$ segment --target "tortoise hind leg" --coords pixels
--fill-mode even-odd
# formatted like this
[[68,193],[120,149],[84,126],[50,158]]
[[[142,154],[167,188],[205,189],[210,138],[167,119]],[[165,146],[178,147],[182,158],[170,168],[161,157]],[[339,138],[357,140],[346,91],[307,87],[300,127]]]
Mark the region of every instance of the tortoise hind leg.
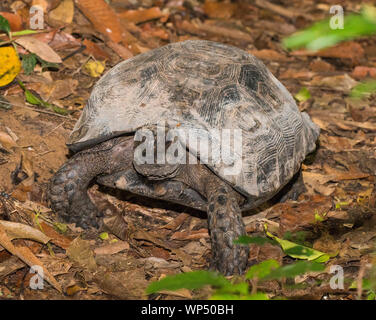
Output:
[[97,176],[103,174],[109,174],[121,170],[132,164],[133,137],[120,137],[99,144],[91,149],[80,152],[74,156],[59,169],[51,180],[48,190],[47,196],[53,210],[65,221],[75,223],[79,226],[86,228],[93,226],[98,227],[98,218],[102,215],[91,201],[87,193],[87,189],[90,182]]

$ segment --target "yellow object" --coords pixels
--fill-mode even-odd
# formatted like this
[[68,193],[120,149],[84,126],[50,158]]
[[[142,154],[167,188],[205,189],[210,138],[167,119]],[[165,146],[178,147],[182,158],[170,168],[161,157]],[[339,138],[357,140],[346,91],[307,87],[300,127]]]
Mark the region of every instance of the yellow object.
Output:
[[21,63],[18,57],[16,50],[11,46],[6,47],[0,47],[0,87],[4,86],[12,82],[21,70]]
[[84,67],[87,72],[93,77],[98,77],[102,74],[105,69],[105,63],[100,61],[88,61],[85,65]]

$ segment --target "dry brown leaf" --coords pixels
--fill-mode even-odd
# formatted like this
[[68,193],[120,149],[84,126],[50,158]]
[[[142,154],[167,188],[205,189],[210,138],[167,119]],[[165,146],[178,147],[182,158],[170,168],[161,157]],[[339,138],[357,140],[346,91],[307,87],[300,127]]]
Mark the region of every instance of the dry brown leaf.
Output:
[[74,93],[74,92],[78,85],[78,80],[73,79],[69,78],[70,79],[60,80],[56,80],[51,83],[42,83],[40,87],[37,91],[40,95],[44,101],[52,101],[62,99]]
[[155,19],[158,19],[166,15],[162,13],[159,7],[153,7],[151,8],[145,9],[131,10],[127,10],[120,13],[118,15],[120,18],[136,24],[139,23]]
[[40,6],[43,10],[44,12],[48,12],[49,7],[50,9],[50,4],[49,2],[51,1],[45,0],[32,0],[31,6]]
[[25,265],[20,259],[15,256],[13,256],[8,259],[0,263],[0,279],[16,271],[17,270],[22,268],[26,266]]
[[251,35],[238,29],[232,28],[228,28],[220,26],[214,24],[213,21],[207,20],[203,23],[198,20],[194,20],[191,22],[185,20],[182,22],[176,24],[177,28],[182,30],[190,34],[194,34],[204,36],[210,35],[214,36],[218,36],[222,38],[226,38],[230,39],[243,41],[248,42],[253,42],[253,39]]
[[363,140],[357,139],[351,139],[344,137],[335,136],[323,135],[320,139],[320,145],[331,151],[335,152],[339,152],[348,150],[352,149],[355,145],[362,141]]
[[144,46],[139,44],[140,43],[134,43],[129,46],[132,50],[132,52],[139,54],[140,53],[144,53],[150,51],[150,48]]
[[260,50],[250,50],[249,52],[258,58],[263,60],[278,61],[286,61],[290,60],[288,57],[282,54],[277,51],[269,49],[264,49]]
[[334,71],[335,69],[335,67],[329,63],[318,58],[312,61],[309,66],[312,71],[315,72],[327,72]]
[[130,247],[128,242],[122,241],[117,241],[111,244],[110,244],[95,248],[94,253],[97,255],[110,255],[114,254],[127,250],[129,250]]
[[0,220],[0,225],[3,227],[7,234],[10,240],[17,239],[28,239],[40,242],[41,243],[45,244],[51,240],[50,238],[40,231],[28,225],[27,225],[20,223],[8,221]]
[[91,55],[96,59],[102,60],[106,60],[110,58],[110,57],[107,53],[107,52],[102,49],[95,43],[87,39],[84,39],[82,44],[86,46],[86,48],[83,52],[84,54]]
[[51,211],[52,210],[38,203],[31,201],[26,201],[22,203],[18,202],[16,202],[14,203],[15,207],[22,210],[26,210],[32,212],[37,212],[46,213]]
[[[376,130],[376,126],[374,122],[359,122],[346,120],[342,120],[335,123],[336,125],[342,129],[347,130],[353,130],[355,126],[356,127],[368,130],[375,132]],[[346,128],[351,128],[349,129],[344,129]]]
[[53,228],[49,225],[43,221],[41,221],[40,224],[41,229],[45,235],[49,237],[51,242],[60,247],[64,249],[67,249],[70,245],[72,241],[73,240],[59,233]]
[[75,285],[68,286],[65,290],[65,292],[68,296],[72,296],[78,292],[82,291],[86,291],[87,289],[88,288],[83,288],[75,284]]
[[92,23],[95,29],[101,33],[109,38],[112,42],[118,43],[123,40],[125,40],[123,37],[123,29],[119,19],[117,15],[113,9],[107,4],[105,0],[75,0],[75,2],[78,7],[83,13]]
[[339,251],[341,247],[341,242],[337,240],[336,240],[331,236],[329,234],[325,234],[315,241],[313,245],[313,249],[318,250],[322,252],[328,253],[330,255],[336,255]]
[[184,264],[190,264],[192,259],[189,255],[185,254],[182,250],[173,248],[170,246],[165,242],[158,239],[149,232],[141,231],[141,230],[136,232],[136,233],[131,236],[136,239],[140,239],[148,241],[166,249],[167,249],[174,253],[181,259]]
[[[296,18],[300,15],[302,15],[301,13],[290,10],[289,9],[279,5],[263,0],[256,0],[254,4],[264,9],[270,10],[271,11],[277,14],[287,18],[292,19]],[[305,15],[307,19],[307,17],[309,16]]]
[[207,15],[211,18],[225,19],[229,19],[234,15],[237,5],[233,3],[223,2],[205,1],[205,5],[204,3],[203,9],[206,15]]
[[31,159],[24,151],[21,152],[22,158],[22,168],[25,173],[30,177],[34,176],[33,163]]
[[331,167],[325,163],[323,167],[331,181],[353,180],[361,179],[369,177],[369,174],[361,172],[356,168],[352,167],[348,168],[351,170],[347,171],[341,171]]
[[11,136],[7,133],[0,131],[0,146],[2,146],[6,149],[9,150],[14,147],[17,147],[17,144]]
[[279,203],[273,207],[273,211],[280,217],[280,235],[282,235],[287,231],[293,232],[304,229],[309,226],[315,225],[316,221],[316,215],[318,214],[324,219],[327,212],[331,209],[332,205],[332,200],[330,197],[314,196],[308,201],[298,203],[294,202]]
[[348,74],[343,74],[345,75],[340,75],[325,77],[321,77],[319,76],[314,78],[309,84],[313,86],[319,86],[328,87],[332,89],[344,92],[348,92],[354,87],[358,84],[358,82],[351,78]]
[[63,25],[72,23],[74,14],[74,5],[73,0],[62,0],[62,1],[58,6],[58,7],[54,9],[49,12],[49,22],[53,21]]
[[109,41],[106,43],[109,48],[110,48],[120,57],[125,60],[129,59],[129,58],[133,57],[133,53],[128,49],[124,46],[120,44],[116,43],[112,41]]
[[83,240],[78,237],[72,241],[69,247],[67,248],[66,253],[71,260],[77,263],[82,267],[86,268],[90,271],[93,272],[97,270],[97,266],[96,262],[94,258],[94,254],[91,248],[90,244],[88,240]]
[[139,269],[122,272],[104,273],[100,272],[96,274],[94,280],[103,291],[113,296],[117,297],[121,299],[132,300],[146,299],[145,291],[148,283],[145,279],[144,273],[142,269],[138,268]]
[[203,229],[191,231],[188,231],[176,232],[171,236],[171,240],[191,240],[205,238],[209,238],[208,230],[205,228],[203,228]]
[[7,19],[9,23],[11,31],[13,32],[15,31],[19,31],[23,29],[22,21],[21,17],[17,14],[15,14],[7,12],[0,12],[0,15]]
[[376,108],[370,107],[360,106],[356,106],[356,103],[350,103],[352,102],[348,103],[350,113],[353,120],[359,122],[367,122],[365,121],[372,119],[370,118],[375,118],[376,120]]
[[369,77],[375,78],[376,76],[376,68],[374,67],[360,66],[356,66],[353,71],[351,75],[352,75],[352,77],[359,80],[362,79]]
[[72,35],[62,31],[58,32],[57,33],[56,30],[47,33],[43,33],[35,34],[33,37],[39,40],[48,44],[52,49],[57,50],[62,50],[67,49],[76,48],[81,46],[81,41],[72,36]]
[[59,284],[56,280],[49,272],[44,266],[38,258],[33,254],[29,248],[25,247],[15,247],[7,235],[5,230],[0,224],[0,243],[6,250],[15,255],[24,262],[31,267],[37,265],[43,268],[45,278],[52,286],[60,292],[62,292],[61,286]]
[[316,191],[322,195],[327,196],[331,195],[334,191],[335,187],[330,185],[328,186],[323,185],[329,181],[331,177],[317,173],[305,171],[301,173],[303,174],[303,178],[305,185],[308,190],[308,194],[315,194],[315,190]]
[[154,257],[161,258],[167,260],[169,260],[171,257],[170,252],[167,250],[163,248],[159,247],[154,247],[151,249],[151,253]]
[[330,181],[335,182],[344,180],[348,180],[361,179],[369,177],[369,174],[364,173],[354,169],[351,171],[340,171],[330,167],[326,165],[326,169],[329,174],[325,174],[317,173],[313,172],[303,171],[303,179],[308,190],[311,195],[313,190],[314,190],[325,196],[331,195],[334,191],[334,186],[330,185],[326,186],[325,184]]
[[326,116],[326,118],[316,116],[312,116],[312,120],[317,124],[319,125],[321,129],[327,130],[330,126],[335,126],[343,130],[349,131],[353,131],[359,128],[371,131],[373,132],[376,131],[376,125],[372,122],[360,122],[347,120],[343,120],[336,118],[335,122],[333,122],[329,121]]
[[175,230],[179,228],[185,221],[189,216],[189,215],[185,213],[182,213],[177,216],[177,217],[167,224],[161,227],[161,228],[165,228],[171,230]]
[[[146,27],[142,28],[143,31],[152,37],[157,37],[163,40],[169,40],[170,36],[170,35],[165,29],[161,28],[147,28]],[[143,25],[146,26],[150,24],[148,24]]]
[[348,41],[350,42],[343,42],[338,45],[318,51],[314,51],[302,50],[294,51],[290,54],[298,56],[315,56],[332,58],[349,59],[355,64],[359,61],[364,57],[364,50],[360,44],[356,42]]
[[279,79],[310,79],[316,74],[307,70],[301,70],[289,69],[284,72],[280,74]]
[[15,40],[15,42],[23,47],[29,51],[36,54],[37,55],[42,59],[48,62],[53,63],[62,63],[62,60],[58,54],[47,44],[31,36],[25,36]]
[[10,137],[17,143],[17,142],[19,139],[18,137],[9,127],[5,127],[6,130]]

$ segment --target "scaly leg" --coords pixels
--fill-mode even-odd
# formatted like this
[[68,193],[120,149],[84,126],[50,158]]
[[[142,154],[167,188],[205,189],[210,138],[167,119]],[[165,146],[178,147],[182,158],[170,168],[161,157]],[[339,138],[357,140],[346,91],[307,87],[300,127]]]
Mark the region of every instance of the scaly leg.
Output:
[[124,169],[132,165],[133,143],[133,137],[119,137],[99,144],[92,148],[78,153],[62,166],[55,174],[51,180],[48,190],[48,199],[53,210],[62,218],[66,221],[74,223],[84,228],[91,226],[98,227],[98,218],[102,215],[91,201],[87,193],[87,189],[90,182],[99,175],[104,174],[110,174]]

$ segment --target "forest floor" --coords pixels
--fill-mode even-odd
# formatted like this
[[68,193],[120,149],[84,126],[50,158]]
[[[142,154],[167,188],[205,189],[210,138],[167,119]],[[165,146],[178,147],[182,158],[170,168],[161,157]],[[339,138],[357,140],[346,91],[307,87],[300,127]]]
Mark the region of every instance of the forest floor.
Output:
[[[7,100],[0,103],[0,218],[33,226],[50,238],[48,244],[30,240],[16,239],[11,242],[12,250],[0,249],[0,298],[15,299],[146,299],[145,289],[149,283],[166,275],[195,270],[207,269],[211,251],[206,214],[170,204],[145,199],[121,192],[109,191],[94,184],[90,189],[90,195],[99,208],[106,212],[106,220],[119,219],[128,226],[123,236],[116,236],[109,230],[83,230],[73,225],[57,225],[57,218],[47,205],[45,194],[49,179],[69,156],[65,141],[79,116],[99,76],[122,60],[172,42],[194,39],[206,39],[234,45],[258,57],[294,96],[305,86],[312,97],[298,103],[300,110],[308,113],[321,130],[318,151],[303,164],[303,177],[307,189],[296,202],[279,203],[244,215],[244,221],[249,235],[264,235],[263,224],[268,223],[270,233],[332,255],[325,270],[295,278],[292,286],[276,281],[267,281],[258,288],[270,296],[305,299],[349,299],[364,298],[370,293],[360,286],[350,287],[353,281],[372,278],[376,235],[376,104],[374,96],[360,100],[352,100],[348,94],[357,83],[367,77],[376,77],[376,38],[371,37],[343,43],[335,47],[316,52],[301,50],[289,52],[282,47],[281,40],[296,31],[329,16],[330,0],[274,1],[203,2],[195,0],[111,0],[109,5],[103,0],[73,2],[69,0],[39,1],[5,1],[0,3],[0,12],[17,12],[25,28],[29,28],[29,6],[38,3],[45,8],[45,32],[32,36],[47,45],[62,59],[57,68],[44,68],[38,63],[31,72],[22,71],[18,77],[33,94],[68,111],[65,115],[26,102],[23,90],[16,81],[0,90],[0,95]],[[252,244],[249,266],[271,258],[285,265],[294,261],[277,245],[268,244],[260,245]],[[150,299],[192,299],[209,297],[212,289],[206,288],[201,290],[182,290],[151,295]],[[44,290],[33,290],[28,286],[33,275],[28,265],[41,264],[48,272]],[[345,281],[343,290],[329,288],[330,268],[333,264],[343,267]],[[358,12],[361,4],[353,1],[342,1],[345,13]],[[48,53],[17,45],[19,52],[25,54],[33,53],[48,60]],[[0,244],[6,243],[0,228]],[[108,36],[105,27],[114,31]]]

